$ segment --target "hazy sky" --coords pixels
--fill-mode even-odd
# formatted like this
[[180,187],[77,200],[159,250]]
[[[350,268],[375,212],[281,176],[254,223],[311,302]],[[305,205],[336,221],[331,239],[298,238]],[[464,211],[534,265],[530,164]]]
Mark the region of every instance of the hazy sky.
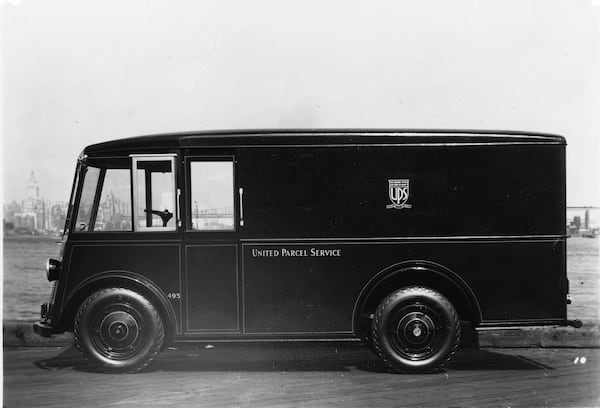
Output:
[[2,131],[4,166],[4,202],[25,197],[30,170],[36,172],[43,195],[53,200],[67,200],[76,157],[85,145],[110,139],[160,132],[230,128],[314,127],[458,128],[524,130],[563,134],[568,140],[568,205],[600,205],[599,167],[600,103],[600,1],[330,1],[146,1],[17,0],[2,2]]

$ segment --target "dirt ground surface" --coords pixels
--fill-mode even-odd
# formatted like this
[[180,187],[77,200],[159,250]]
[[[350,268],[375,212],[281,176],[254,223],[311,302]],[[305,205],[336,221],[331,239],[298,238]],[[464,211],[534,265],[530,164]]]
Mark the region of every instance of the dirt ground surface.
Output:
[[93,406],[116,407],[163,406],[194,407],[285,407],[441,407],[589,407],[600,406],[600,349],[541,349],[537,348],[460,350],[445,370],[432,374],[391,374],[373,353],[358,344],[319,343],[315,344],[274,343],[270,344],[217,344],[212,348],[205,345],[179,345],[164,352],[143,372],[136,374],[105,374],[92,371],[72,347],[40,347],[4,348],[4,407],[85,407]]

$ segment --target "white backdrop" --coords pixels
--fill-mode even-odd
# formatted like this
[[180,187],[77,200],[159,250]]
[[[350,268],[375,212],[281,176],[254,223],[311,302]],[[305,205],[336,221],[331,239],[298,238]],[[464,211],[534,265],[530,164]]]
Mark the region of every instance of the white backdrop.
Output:
[[4,201],[24,198],[30,171],[36,171],[42,195],[53,200],[67,200],[75,159],[85,145],[110,139],[159,132],[231,128],[326,127],[446,128],[523,130],[559,133],[568,138],[568,205],[596,205],[600,203],[598,154],[600,127],[600,6],[588,1],[361,1],[140,1],[13,0],[2,3],[2,130],[4,165]]

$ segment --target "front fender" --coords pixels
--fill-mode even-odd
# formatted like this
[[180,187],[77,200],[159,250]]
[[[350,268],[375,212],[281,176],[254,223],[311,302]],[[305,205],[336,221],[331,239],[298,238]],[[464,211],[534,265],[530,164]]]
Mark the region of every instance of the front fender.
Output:
[[148,297],[155,305],[163,317],[166,331],[167,339],[171,340],[177,330],[177,321],[175,312],[165,293],[156,284],[146,277],[131,271],[121,270],[110,270],[92,276],[78,284],[70,293],[66,299],[60,319],[60,326],[68,330],[72,330],[73,323],[75,315],[81,303],[90,295],[98,290],[110,287],[124,287],[138,291]]

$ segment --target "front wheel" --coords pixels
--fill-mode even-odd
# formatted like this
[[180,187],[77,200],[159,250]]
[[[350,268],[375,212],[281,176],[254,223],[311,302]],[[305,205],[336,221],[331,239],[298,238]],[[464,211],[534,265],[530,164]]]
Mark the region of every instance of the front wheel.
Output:
[[389,295],[381,302],[375,312],[372,324],[372,338],[374,349],[379,356],[393,369],[405,371],[434,371],[444,366],[455,352],[460,341],[460,323],[455,308],[443,295],[429,288],[416,286],[403,288]]
[[102,371],[117,372],[134,372],[146,367],[161,349],[164,342],[164,327],[161,316],[151,302],[140,294],[132,290],[123,288],[107,288],[94,293],[85,300],[77,313],[74,328],[74,340],[75,346],[91,364]]

